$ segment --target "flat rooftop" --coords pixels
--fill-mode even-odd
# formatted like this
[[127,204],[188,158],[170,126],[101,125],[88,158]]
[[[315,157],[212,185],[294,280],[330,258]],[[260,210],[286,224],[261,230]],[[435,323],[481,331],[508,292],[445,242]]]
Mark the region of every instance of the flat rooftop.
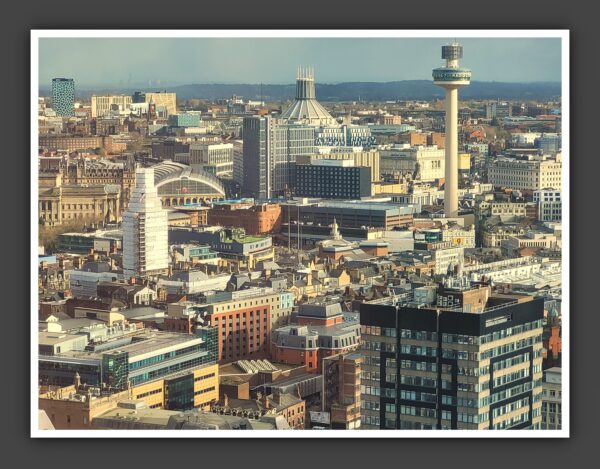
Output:
[[130,358],[158,351],[165,348],[179,346],[191,342],[201,343],[201,339],[198,336],[186,334],[165,332],[152,331],[147,333],[133,336],[135,341],[129,344],[117,346],[112,349],[105,349],[100,352],[86,351],[71,351],[60,354],[59,357],[65,357],[95,359],[101,359],[103,354],[117,351],[128,352]]
[[[242,381],[246,381],[245,377],[249,378],[255,374],[250,373],[246,373],[234,363],[227,363],[219,366],[219,375],[220,379],[226,377],[229,379],[237,377],[238,378]],[[286,371],[300,367],[297,365],[288,364],[282,363],[275,363],[271,362],[278,370],[282,371]]]
[[181,411],[174,411],[159,409],[152,409],[148,408],[140,409],[132,409],[117,407],[102,414],[96,417],[96,419],[110,420],[114,422],[114,425],[108,425],[111,427],[117,429],[121,428],[126,429],[126,426],[120,426],[124,423],[125,425],[129,422],[134,422],[148,425],[159,426],[166,428],[167,425],[171,416],[180,415]]
[[64,332],[52,332],[42,331],[38,333],[38,344],[41,345],[51,346],[78,339],[82,337],[86,337],[86,334],[79,334]]
[[123,233],[122,229],[114,229],[112,230],[99,230],[92,232],[69,232],[63,233],[59,236],[76,236],[94,238],[102,238],[119,240],[123,238]]
[[397,210],[406,210],[410,208],[410,213],[412,213],[412,208],[395,204],[380,202],[358,200],[356,201],[323,201],[318,203],[319,207],[330,208],[353,209],[378,211]]

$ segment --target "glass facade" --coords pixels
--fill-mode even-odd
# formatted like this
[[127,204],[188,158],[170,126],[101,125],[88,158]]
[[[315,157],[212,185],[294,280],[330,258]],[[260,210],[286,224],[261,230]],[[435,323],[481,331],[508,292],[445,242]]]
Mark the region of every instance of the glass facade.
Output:
[[57,116],[66,117],[72,117],[74,114],[74,92],[75,94],[74,80],[65,78],[56,78],[52,80],[52,109],[56,112]]
[[109,352],[102,355],[102,381],[112,388],[123,389],[127,388],[128,370],[128,364],[129,354],[126,352],[115,351],[113,352]]
[[194,407],[194,377],[192,373],[183,376],[165,380],[165,409],[170,410],[186,410]]
[[204,355],[202,356],[197,356],[184,361],[177,361],[174,363],[170,361],[161,366],[157,366],[152,369],[135,375],[130,377],[130,381],[132,385],[138,385],[142,383],[166,376],[173,373],[190,369],[196,368],[204,363]]
[[202,350],[206,353],[205,358],[205,363],[213,363],[217,361],[218,357],[219,340],[218,333],[218,326],[205,326],[196,329],[196,334],[203,339]]

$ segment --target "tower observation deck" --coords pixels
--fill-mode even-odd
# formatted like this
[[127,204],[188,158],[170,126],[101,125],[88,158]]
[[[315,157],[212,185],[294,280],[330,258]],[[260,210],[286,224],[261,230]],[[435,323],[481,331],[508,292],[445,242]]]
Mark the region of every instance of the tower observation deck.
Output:
[[471,70],[459,67],[459,60],[463,55],[463,48],[457,42],[449,45],[442,46],[442,59],[446,60],[446,67],[435,68],[432,73],[434,84],[442,87],[446,90],[445,101],[446,106],[445,123],[445,174],[444,209],[446,217],[458,217],[458,88],[469,85],[471,77]]

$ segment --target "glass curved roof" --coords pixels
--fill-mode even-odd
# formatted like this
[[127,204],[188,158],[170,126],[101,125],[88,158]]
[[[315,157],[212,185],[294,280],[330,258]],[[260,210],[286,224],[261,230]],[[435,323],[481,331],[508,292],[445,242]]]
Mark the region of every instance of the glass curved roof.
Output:
[[153,166],[154,172],[154,181],[160,195],[175,193],[179,193],[177,189],[184,190],[190,194],[217,194],[220,196],[225,196],[225,189],[223,183],[216,177],[206,171],[198,170],[184,164],[167,160],[157,165]]

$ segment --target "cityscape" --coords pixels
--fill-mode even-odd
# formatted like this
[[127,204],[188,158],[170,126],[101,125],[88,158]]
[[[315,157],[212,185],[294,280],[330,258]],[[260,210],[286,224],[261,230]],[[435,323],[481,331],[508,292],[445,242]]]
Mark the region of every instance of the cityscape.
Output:
[[[563,328],[562,304],[563,96],[554,70],[535,78],[511,76],[510,63],[495,70],[495,80],[479,79],[488,72],[480,57],[497,53],[484,42],[451,38],[428,40],[413,55],[415,69],[428,68],[428,76],[400,77],[397,82],[353,79],[352,70],[341,69],[331,83],[319,82],[319,76],[334,73],[323,60],[306,63],[291,53],[277,68],[277,76],[289,77],[283,86],[263,66],[247,71],[261,76],[250,85],[245,77],[218,75],[196,85],[175,70],[164,81],[151,76],[110,82],[81,85],[71,68],[39,84],[35,157],[37,161],[37,356],[32,357],[36,371],[37,431],[80,430],[92,437],[96,430],[248,430],[297,436],[320,430],[372,435],[371,430],[480,430],[562,430],[565,385],[562,380]],[[560,78],[560,47],[555,58]]]

